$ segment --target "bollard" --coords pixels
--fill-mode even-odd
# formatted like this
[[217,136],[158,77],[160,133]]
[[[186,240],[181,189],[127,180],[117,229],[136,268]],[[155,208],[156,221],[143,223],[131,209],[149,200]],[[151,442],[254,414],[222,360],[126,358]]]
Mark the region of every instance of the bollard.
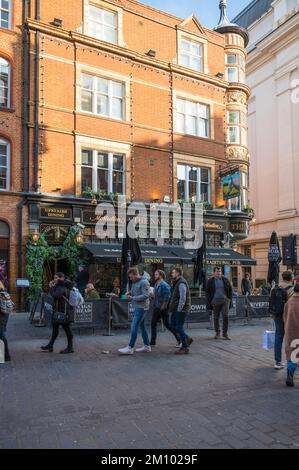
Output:
[[4,364],[5,362],[5,349],[3,340],[0,340],[0,364]]

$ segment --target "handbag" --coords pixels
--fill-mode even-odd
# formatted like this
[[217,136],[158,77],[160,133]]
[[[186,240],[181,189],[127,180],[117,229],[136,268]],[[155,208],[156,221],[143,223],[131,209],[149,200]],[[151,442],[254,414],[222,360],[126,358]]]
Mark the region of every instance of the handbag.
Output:
[[[64,312],[58,311],[57,309],[53,312],[52,319],[52,323],[55,324],[59,324],[61,325],[67,323],[68,319],[67,314],[67,305],[65,301],[65,307]],[[56,305],[57,307],[57,302]]]

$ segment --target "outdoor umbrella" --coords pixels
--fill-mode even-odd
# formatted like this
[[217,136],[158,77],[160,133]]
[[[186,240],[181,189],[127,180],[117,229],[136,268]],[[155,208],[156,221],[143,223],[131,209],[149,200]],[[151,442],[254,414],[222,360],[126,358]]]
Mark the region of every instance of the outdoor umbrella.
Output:
[[126,238],[123,239],[122,248],[122,254],[121,258],[122,272],[121,295],[125,293],[128,280],[127,275],[127,271],[131,266],[135,266],[142,262],[142,257],[140,247],[137,239],[134,239],[128,236],[128,230],[126,230]]
[[203,239],[202,244],[198,249],[196,252],[196,254],[194,266],[194,282],[198,281],[200,286],[202,286],[205,291],[206,277],[206,238],[205,229],[203,226],[203,231],[202,235]]
[[268,273],[268,282],[271,286],[273,281],[276,285],[279,281],[279,263],[280,263],[282,259],[281,254],[278,237],[276,232],[274,231],[273,231],[270,239],[268,251],[268,260],[269,264]]

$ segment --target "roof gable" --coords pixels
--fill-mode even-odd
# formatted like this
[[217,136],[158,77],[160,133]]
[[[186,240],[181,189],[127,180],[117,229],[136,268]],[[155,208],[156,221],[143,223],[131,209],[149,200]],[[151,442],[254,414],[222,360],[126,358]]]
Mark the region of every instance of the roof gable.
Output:
[[198,20],[195,15],[192,15],[179,24],[178,27],[182,28],[191,32],[194,32],[198,34],[205,35],[205,31],[204,29]]

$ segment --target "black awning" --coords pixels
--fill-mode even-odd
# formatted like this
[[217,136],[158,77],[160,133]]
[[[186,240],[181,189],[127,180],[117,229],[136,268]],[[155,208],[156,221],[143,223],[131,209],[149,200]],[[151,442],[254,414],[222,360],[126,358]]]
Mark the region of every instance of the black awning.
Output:
[[[92,254],[92,256],[105,262],[121,263],[122,245],[120,244],[115,244],[87,243],[83,246]],[[161,264],[165,262],[174,263],[179,261],[178,257],[168,249],[164,247],[155,246],[151,245],[141,245],[142,261],[146,264]]]
[[[241,254],[231,249],[225,248],[207,248],[207,264],[221,265],[242,266],[250,266],[256,265],[256,261],[251,258]],[[196,250],[189,250],[182,247],[167,247],[182,261],[191,264],[194,257],[196,257]]]

